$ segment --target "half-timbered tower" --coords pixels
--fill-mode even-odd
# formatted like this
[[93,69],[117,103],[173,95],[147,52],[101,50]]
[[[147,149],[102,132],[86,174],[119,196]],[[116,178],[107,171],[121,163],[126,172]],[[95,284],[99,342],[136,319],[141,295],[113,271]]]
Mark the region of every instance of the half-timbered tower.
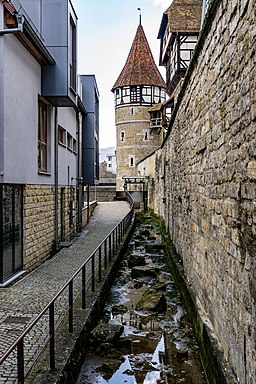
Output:
[[[166,90],[169,96],[172,96],[180,80],[184,77],[193,54],[194,49],[197,42],[200,29],[202,12],[202,0],[173,0],[172,4],[163,15],[159,31],[158,37],[160,40],[160,65],[165,66],[166,70]],[[204,9],[207,5],[209,3],[205,0],[204,3],[205,4]]]
[[[140,23],[131,47],[126,63],[112,89],[115,96],[115,114],[117,141],[117,150],[116,154],[117,158],[117,191],[123,191],[124,183],[124,177],[138,176],[136,163],[159,147],[161,138],[157,129],[150,127],[150,116],[149,109],[154,105],[165,101],[165,83],[156,65],[141,23]],[[136,185],[129,190],[136,190]]]

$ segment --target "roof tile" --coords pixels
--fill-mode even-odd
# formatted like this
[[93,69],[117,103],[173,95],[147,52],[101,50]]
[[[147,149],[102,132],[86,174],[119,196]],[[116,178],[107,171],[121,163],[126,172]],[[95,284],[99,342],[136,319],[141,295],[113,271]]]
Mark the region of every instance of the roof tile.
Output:
[[117,88],[124,86],[135,85],[153,85],[165,88],[166,86],[164,81],[156,65],[145,34],[142,25],[139,25],[128,56],[126,63],[114,85],[112,91]]

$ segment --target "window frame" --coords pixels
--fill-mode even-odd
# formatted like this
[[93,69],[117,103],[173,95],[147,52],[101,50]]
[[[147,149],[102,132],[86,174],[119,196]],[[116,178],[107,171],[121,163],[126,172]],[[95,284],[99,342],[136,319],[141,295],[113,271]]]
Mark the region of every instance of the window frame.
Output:
[[[61,127],[63,126],[58,125],[58,143],[61,145],[66,147],[67,137],[65,128]],[[61,136],[63,133],[63,139],[62,141]]]
[[[49,117],[48,105],[40,99],[39,98],[38,105],[38,171],[41,172],[48,172],[48,148],[49,144],[48,135],[48,128],[49,124],[48,115]],[[43,150],[44,148],[45,159],[43,159]]]

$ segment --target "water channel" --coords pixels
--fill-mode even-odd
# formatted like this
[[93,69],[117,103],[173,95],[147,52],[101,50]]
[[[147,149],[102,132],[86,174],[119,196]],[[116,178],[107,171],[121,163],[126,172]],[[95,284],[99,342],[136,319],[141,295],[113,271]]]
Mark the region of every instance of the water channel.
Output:
[[201,364],[199,349],[194,338],[192,328],[182,302],[181,297],[175,286],[172,276],[167,266],[164,250],[162,243],[158,222],[149,217],[144,218],[137,223],[124,256],[103,313],[99,321],[99,325],[91,332],[91,343],[88,348],[88,352],[78,378],[76,384],[174,384],[179,383],[206,384],[207,380]]

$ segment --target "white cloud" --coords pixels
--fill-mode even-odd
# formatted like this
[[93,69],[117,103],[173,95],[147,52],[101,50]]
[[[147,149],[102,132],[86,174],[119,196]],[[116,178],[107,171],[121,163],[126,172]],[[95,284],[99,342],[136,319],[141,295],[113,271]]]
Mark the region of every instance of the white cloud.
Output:
[[154,5],[159,6],[160,6],[164,9],[166,9],[171,5],[172,1],[173,0],[150,0]]

